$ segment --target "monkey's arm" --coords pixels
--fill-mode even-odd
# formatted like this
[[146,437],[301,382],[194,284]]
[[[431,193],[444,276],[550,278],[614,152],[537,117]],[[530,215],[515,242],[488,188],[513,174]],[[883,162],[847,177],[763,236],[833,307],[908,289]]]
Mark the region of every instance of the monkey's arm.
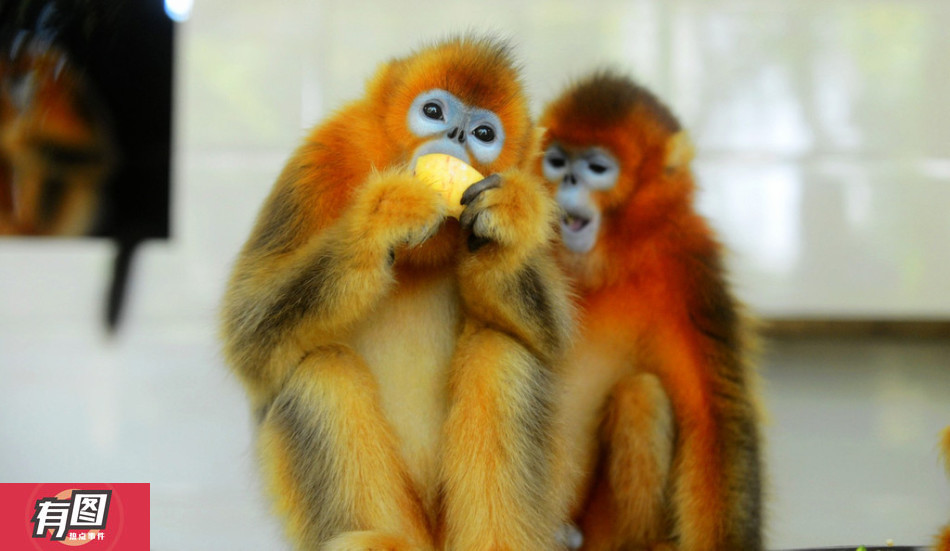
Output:
[[[681,282],[680,295],[685,298],[686,311],[680,314],[669,308],[655,319],[650,347],[673,407],[678,429],[672,475],[674,479],[672,500],[677,524],[675,529],[681,549],[762,549],[762,481],[759,433],[759,416],[755,375],[749,363],[749,330],[745,319],[723,278],[718,252],[702,252],[686,256],[682,278],[669,278]],[[663,303],[652,305],[662,313]]]
[[[302,149],[288,165],[264,206],[253,231],[238,260],[225,297],[223,312],[223,331],[226,357],[249,389],[256,408],[270,400],[296,364],[311,349],[339,337],[355,322],[363,318],[392,285],[392,253],[396,245],[420,243],[439,227],[445,207],[434,192],[409,175],[392,171],[372,174],[347,197],[347,181],[334,180],[328,169],[307,162],[308,150]],[[320,218],[335,217],[328,222]]]
[[472,230],[468,253],[459,266],[459,282],[463,301],[464,323],[455,354],[450,392],[452,404],[446,424],[443,467],[445,479],[445,524],[447,549],[544,550],[559,548],[554,538],[565,513],[556,504],[553,475],[560,452],[552,426],[555,372],[551,364],[565,348],[570,322],[565,283],[547,255],[554,207],[533,178],[514,171],[487,180],[462,200],[468,204],[460,222]]
[[511,336],[546,364],[560,356],[572,327],[572,319],[566,280],[550,256],[558,208],[539,180],[525,172],[511,170],[501,174],[495,174],[471,186],[461,200],[467,206],[460,219],[461,225],[470,231],[467,246],[470,253],[462,259],[459,270],[460,288],[466,313],[488,326]]

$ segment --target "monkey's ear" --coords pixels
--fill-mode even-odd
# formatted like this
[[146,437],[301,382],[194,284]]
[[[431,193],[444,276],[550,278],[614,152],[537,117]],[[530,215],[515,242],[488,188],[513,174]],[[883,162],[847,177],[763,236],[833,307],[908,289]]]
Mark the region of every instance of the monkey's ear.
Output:
[[536,126],[533,132],[530,151],[532,151],[538,156],[543,155],[543,151],[542,149],[544,141],[545,136],[547,129],[544,127]]
[[665,171],[674,171],[682,168],[688,165],[694,156],[694,150],[691,139],[685,130],[681,130],[670,137],[667,141],[665,149]]

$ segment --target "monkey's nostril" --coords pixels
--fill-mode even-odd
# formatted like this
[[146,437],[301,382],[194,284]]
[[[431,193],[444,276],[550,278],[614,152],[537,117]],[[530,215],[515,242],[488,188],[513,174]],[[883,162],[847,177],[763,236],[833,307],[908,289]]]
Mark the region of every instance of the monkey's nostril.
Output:
[[450,140],[455,138],[455,136],[459,129],[458,130],[458,127],[454,128],[449,132],[448,137]]
[[572,174],[567,174],[565,177],[565,182],[574,185],[576,185],[577,181],[575,176]]
[[459,142],[460,144],[465,142],[465,133],[463,132],[462,131],[459,135]]

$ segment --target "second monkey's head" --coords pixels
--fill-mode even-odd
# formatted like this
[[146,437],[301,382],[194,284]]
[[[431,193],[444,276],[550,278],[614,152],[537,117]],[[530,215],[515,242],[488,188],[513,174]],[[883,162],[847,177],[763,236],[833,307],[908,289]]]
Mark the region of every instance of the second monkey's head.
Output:
[[544,150],[540,171],[556,190],[558,202],[562,209],[561,234],[565,247],[575,255],[599,254],[613,257],[611,246],[623,247],[648,234],[650,229],[668,218],[669,210],[689,205],[693,186],[688,166],[692,153],[688,138],[675,117],[653,94],[628,78],[601,71],[576,82],[546,107],[538,124],[546,130],[542,146]]
[[369,85],[368,98],[371,104],[385,106],[380,119],[387,142],[398,144],[400,162],[407,162],[411,167],[419,156],[429,153],[443,153],[459,158],[487,175],[521,164],[532,151],[533,133],[529,110],[518,72],[505,42],[489,38],[464,36],[424,48],[407,57],[390,61],[381,68]]

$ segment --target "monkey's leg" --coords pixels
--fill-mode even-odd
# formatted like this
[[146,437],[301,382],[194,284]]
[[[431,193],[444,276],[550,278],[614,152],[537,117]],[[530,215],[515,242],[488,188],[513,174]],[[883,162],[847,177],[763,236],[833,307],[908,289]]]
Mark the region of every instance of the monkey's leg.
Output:
[[572,329],[571,309],[568,298],[568,285],[563,274],[554,263],[551,249],[558,210],[553,198],[545,192],[543,182],[521,171],[512,170],[501,174],[494,174],[471,186],[463,193],[462,202],[466,207],[459,219],[462,226],[470,232],[467,245],[470,253],[462,257],[458,272],[463,302],[468,313],[489,326],[509,334],[548,366],[559,360]]
[[338,345],[316,348],[304,359],[275,399],[260,426],[259,443],[265,477],[278,511],[284,518],[287,533],[297,549],[404,551],[431,548],[425,516],[397,450],[397,443],[380,408],[375,381],[362,360],[348,347]]
[[554,444],[552,440],[552,375],[535,357],[507,335],[468,319],[464,327],[454,364],[450,392],[451,405],[445,428],[443,464],[445,497],[444,516],[445,549],[454,551],[491,550],[531,551],[556,549],[555,536],[561,525],[552,497]]
[[567,517],[555,495],[557,464],[560,448],[553,431],[554,364],[565,348],[571,324],[565,281],[550,257],[549,250],[556,205],[544,192],[544,184],[525,173],[510,171],[474,184],[463,194],[462,203],[466,205],[459,222],[469,231],[468,252],[459,263],[458,276],[465,319],[453,362],[450,411],[446,424],[443,467],[445,479],[444,525],[446,549],[465,551],[475,549],[510,550],[547,550],[559,548],[554,538]]
[[668,514],[668,494],[674,439],[674,419],[671,404],[658,378],[651,374],[642,373],[623,378],[613,389],[601,427],[602,459],[591,497],[581,522],[585,550],[653,549],[653,545],[669,539],[671,526]]

